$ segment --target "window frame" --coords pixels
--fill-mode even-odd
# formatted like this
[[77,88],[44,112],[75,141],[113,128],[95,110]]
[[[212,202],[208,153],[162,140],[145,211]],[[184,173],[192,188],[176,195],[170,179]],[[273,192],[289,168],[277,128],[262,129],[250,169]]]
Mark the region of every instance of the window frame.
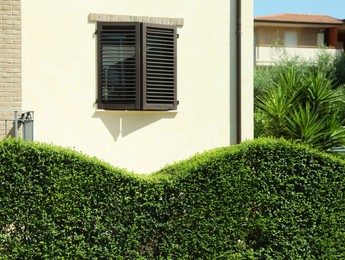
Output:
[[[177,27],[174,25],[168,25],[139,22],[97,22],[97,73],[98,71],[97,103],[98,109],[113,110],[146,110],[165,111],[177,109],[177,57],[176,53],[177,49]],[[109,90],[110,86],[105,83],[104,64],[104,59],[109,57],[110,50],[107,54],[104,50],[105,42],[105,31],[110,28],[134,28],[135,41],[135,52],[134,56],[135,62],[135,101],[124,100],[105,101],[106,97],[103,92]],[[156,44],[164,46],[157,48],[165,49],[164,45],[168,45],[168,58],[161,56],[161,60],[157,61],[162,68],[158,89],[158,91],[150,89],[150,84],[157,84],[157,79],[152,83],[149,78],[150,57],[152,58],[149,53],[148,48],[156,48],[148,45],[153,41],[147,34],[148,28],[159,29],[163,33],[153,37],[163,37],[158,39],[163,41],[163,43]],[[109,46],[115,46],[110,44]]]

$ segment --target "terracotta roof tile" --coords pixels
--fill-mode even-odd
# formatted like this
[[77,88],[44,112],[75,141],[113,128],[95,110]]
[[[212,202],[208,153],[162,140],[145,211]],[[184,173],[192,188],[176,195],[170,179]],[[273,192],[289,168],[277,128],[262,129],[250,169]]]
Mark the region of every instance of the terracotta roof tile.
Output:
[[255,22],[279,22],[298,23],[321,24],[341,24],[345,23],[341,20],[325,15],[300,14],[294,14],[288,13],[286,14],[279,14],[267,16],[259,16],[254,18]]

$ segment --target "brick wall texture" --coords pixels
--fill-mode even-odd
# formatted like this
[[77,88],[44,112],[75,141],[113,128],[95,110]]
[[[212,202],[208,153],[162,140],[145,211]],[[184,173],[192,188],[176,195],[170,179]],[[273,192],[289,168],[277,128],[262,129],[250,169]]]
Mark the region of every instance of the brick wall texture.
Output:
[[22,84],[21,73],[21,0],[0,0],[0,22],[1,26],[0,41],[0,139],[6,136],[14,136],[14,111],[19,111],[19,117],[21,112],[22,101],[21,82]]

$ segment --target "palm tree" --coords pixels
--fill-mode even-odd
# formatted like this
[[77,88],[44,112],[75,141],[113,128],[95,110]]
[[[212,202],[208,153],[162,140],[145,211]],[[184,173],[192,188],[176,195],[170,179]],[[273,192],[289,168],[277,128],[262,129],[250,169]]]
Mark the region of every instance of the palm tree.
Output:
[[262,135],[268,136],[283,137],[288,139],[292,139],[319,149],[324,150],[337,146],[341,146],[345,144],[345,129],[342,127],[345,123],[339,113],[340,109],[338,108],[344,104],[344,87],[336,87],[333,81],[327,77],[327,73],[320,70],[313,70],[312,68],[305,74],[299,74],[294,67],[290,67],[280,73],[278,80],[273,86],[265,91],[256,101],[256,105],[257,113],[261,114],[263,128]]

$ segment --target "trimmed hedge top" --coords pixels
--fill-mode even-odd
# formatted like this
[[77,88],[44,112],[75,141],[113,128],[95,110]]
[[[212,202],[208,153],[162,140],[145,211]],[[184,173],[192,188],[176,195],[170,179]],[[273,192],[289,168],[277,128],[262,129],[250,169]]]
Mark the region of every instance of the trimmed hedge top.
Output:
[[245,259],[345,259],[345,165],[344,161],[316,151],[281,140],[260,139],[235,146],[215,149],[164,168],[148,176],[132,174],[71,150],[44,144],[31,143],[13,139],[6,139],[0,143],[0,259]]

